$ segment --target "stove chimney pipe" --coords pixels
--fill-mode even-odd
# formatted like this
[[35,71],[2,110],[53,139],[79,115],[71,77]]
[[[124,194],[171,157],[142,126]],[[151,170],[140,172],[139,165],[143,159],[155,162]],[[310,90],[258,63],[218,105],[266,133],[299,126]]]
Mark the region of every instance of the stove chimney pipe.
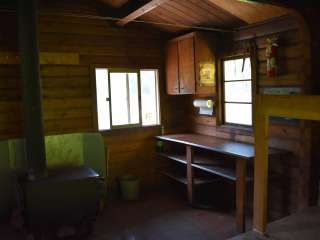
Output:
[[46,169],[46,163],[45,146],[42,116],[42,103],[41,82],[40,73],[39,54],[38,31],[38,0],[18,0],[18,12],[19,34],[19,39],[21,63],[21,72],[23,95],[23,106],[24,126],[26,158],[28,169],[34,176],[39,176],[43,175]]

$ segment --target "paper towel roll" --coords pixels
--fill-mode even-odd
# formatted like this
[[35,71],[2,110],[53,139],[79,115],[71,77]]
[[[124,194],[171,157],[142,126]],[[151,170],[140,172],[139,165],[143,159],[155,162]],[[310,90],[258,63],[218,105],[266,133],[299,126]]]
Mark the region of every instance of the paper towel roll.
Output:
[[212,100],[204,99],[197,99],[193,101],[194,108],[195,107],[199,108],[199,114],[206,115],[211,115],[213,114],[213,110],[214,102]]
[[205,108],[212,108],[214,106],[214,102],[212,100],[204,99],[195,99],[193,102],[194,107]]

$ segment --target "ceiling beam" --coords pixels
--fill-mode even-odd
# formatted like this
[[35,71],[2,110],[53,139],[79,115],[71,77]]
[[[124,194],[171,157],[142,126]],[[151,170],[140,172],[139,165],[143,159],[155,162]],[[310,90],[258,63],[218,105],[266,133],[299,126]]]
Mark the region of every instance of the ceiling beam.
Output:
[[116,24],[120,26],[123,26],[136,19],[149,12],[158,7],[164,3],[168,1],[169,0],[152,0],[144,4],[138,8],[134,10],[130,13],[118,21],[117,22]]

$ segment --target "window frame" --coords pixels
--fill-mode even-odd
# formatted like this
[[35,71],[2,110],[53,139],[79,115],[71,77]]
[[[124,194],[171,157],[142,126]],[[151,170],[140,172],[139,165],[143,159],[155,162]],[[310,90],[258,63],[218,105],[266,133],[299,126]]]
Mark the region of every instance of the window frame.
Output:
[[[253,71],[252,60],[249,54],[244,54],[242,55],[237,55],[233,56],[225,57],[221,59],[221,89],[221,119],[222,127],[230,127],[242,129],[247,130],[251,130],[253,127],[253,97]],[[251,79],[237,80],[226,81],[225,79],[224,62],[227,61],[232,60],[243,59],[245,58],[249,58],[250,62],[251,70]],[[250,81],[251,83],[251,102],[226,102],[225,99],[225,83],[228,82],[243,82],[246,81]],[[250,125],[244,124],[235,123],[231,123],[226,121],[226,112],[225,107],[226,103],[243,104],[249,104],[251,105],[251,109],[252,121]]]
[[[141,68],[143,69],[139,69],[139,79],[140,83],[141,81],[140,75],[141,71],[155,71],[156,73],[155,80],[156,90],[155,88],[156,94],[156,101],[157,119],[157,123],[155,124],[147,125],[143,125],[142,120],[142,104],[141,106],[142,101],[140,101],[140,105],[141,105],[140,109],[141,115],[141,123],[142,127],[146,127],[159,126],[161,125],[161,116],[160,99],[160,95],[159,78],[159,69],[149,68]],[[140,90],[140,94],[141,92],[141,85],[139,86]],[[141,97],[141,94],[140,95]]]
[[[96,131],[103,132],[109,132],[115,130],[124,129],[143,128],[159,126],[161,125],[160,99],[159,84],[159,69],[151,68],[143,68],[139,69],[131,68],[115,68],[106,66],[106,65],[95,64],[90,66],[91,78],[91,83],[93,100],[94,104],[93,109],[93,115],[94,127]],[[110,73],[137,73],[138,93],[139,115],[139,123],[135,124],[113,125],[112,122],[112,105],[111,88],[111,84]],[[143,71],[148,71],[148,70],[156,72],[156,97],[157,119],[157,123],[150,125],[143,125],[142,118],[142,112],[141,89],[141,83],[140,72]],[[99,129],[98,116],[97,91],[96,86],[96,69],[108,69],[108,91],[109,97],[105,100],[109,102],[110,127],[110,129],[106,129],[102,130]],[[128,84],[128,76],[127,79],[126,84],[127,88],[127,93],[129,89]],[[128,108],[128,113],[130,116],[130,108]],[[131,102],[128,99],[128,104]]]
[[[127,128],[142,127],[141,103],[141,95],[140,74],[140,70],[133,69],[119,68],[105,68],[108,69],[108,72],[109,100],[109,104],[110,124],[110,129],[108,130],[120,129]],[[138,92],[139,112],[139,123],[134,124],[130,124],[130,105],[129,94],[127,100],[128,111],[128,115],[129,119],[128,120],[129,124],[117,125],[113,125],[112,120],[112,108],[111,87],[111,81],[110,74],[112,73],[126,73],[126,90],[128,95],[129,93],[129,87],[128,82],[129,84],[128,75],[130,73],[136,73],[137,75]]]

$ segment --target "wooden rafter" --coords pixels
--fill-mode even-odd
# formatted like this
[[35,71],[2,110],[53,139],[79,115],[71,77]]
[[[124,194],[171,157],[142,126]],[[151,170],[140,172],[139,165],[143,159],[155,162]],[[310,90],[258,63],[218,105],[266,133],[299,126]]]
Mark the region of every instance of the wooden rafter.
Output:
[[117,22],[117,25],[122,26],[123,26],[134,20],[147,13],[158,7],[167,1],[169,0],[152,0],[135,10],[130,13]]

